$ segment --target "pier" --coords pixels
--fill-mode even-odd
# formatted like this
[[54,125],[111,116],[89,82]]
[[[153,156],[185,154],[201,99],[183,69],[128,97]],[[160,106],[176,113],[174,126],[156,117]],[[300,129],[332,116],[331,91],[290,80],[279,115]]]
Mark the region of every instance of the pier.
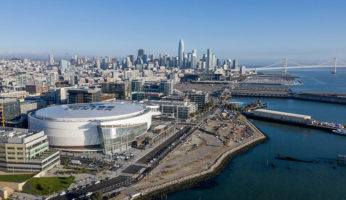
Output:
[[345,125],[328,122],[325,122],[312,119],[311,116],[284,112],[274,111],[272,110],[259,109],[251,111],[242,113],[249,118],[262,120],[276,122],[286,124],[294,125],[323,130],[329,131],[333,133],[334,130],[341,129],[345,128]]
[[314,101],[330,103],[346,104],[346,93],[336,92],[318,92],[310,91],[298,92],[294,92],[286,86],[278,85],[248,85],[238,85],[228,89],[231,96],[250,97],[256,97],[279,98],[286,98],[302,100]]

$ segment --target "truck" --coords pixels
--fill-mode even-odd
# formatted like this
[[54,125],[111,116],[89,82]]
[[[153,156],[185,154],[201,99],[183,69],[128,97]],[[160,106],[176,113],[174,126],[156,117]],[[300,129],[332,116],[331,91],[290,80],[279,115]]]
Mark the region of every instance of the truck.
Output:
[[71,164],[77,165],[81,165],[82,164],[80,160],[71,160]]

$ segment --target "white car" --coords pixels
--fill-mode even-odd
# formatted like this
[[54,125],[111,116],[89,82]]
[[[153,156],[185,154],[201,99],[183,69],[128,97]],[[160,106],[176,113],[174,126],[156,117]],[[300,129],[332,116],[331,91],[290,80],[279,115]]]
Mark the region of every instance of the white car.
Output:
[[90,192],[87,192],[85,196],[88,197],[92,195],[94,193]]

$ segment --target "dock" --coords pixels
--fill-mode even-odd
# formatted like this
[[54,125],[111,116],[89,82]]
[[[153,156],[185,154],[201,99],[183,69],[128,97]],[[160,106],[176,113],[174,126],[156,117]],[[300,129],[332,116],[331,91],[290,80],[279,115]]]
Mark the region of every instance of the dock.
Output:
[[279,98],[283,98],[303,100],[312,101],[342,104],[346,104],[346,93],[338,92],[316,92],[312,91],[296,92],[293,91],[286,86],[280,85],[259,85],[243,84],[239,84],[241,85],[236,85],[229,88],[229,92],[231,96],[248,97],[256,97]]
[[311,116],[292,113],[282,112],[271,110],[262,109],[258,109],[248,112],[244,112],[243,114],[249,118],[275,122],[280,123],[294,125],[323,130],[329,131],[333,133],[334,133],[333,130],[341,129],[345,127],[345,125],[329,122],[320,121],[312,119]]

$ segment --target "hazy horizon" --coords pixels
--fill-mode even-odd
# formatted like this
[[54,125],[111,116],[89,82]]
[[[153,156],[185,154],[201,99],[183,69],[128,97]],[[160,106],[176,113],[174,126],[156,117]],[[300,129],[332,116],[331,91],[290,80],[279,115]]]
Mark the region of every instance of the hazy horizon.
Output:
[[2,24],[0,52],[0,57],[28,57],[45,59],[51,53],[59,57],[74,55],[85,56],[101,56],[124,57],[128,55],[136,55],[138,49],[142,48],[149,54],[167,53],[172,56],[177,56],[178,42],[182,38],[185,43],[185,53],[197,48],[198,58],[209,48],[221,59],[237,59],[247,64],[270,64],[286,57],[298,62],[313,63],[317,64],[334,57],[345,59],[346,43],[344,39],[346,32],[346,27],[342,25],[346,19],[346,1],[277,1],[273,0],[259,1],[248,0],[244,1],[193,1],[157,1],[153,0],[143,1],[66,1],[34,1],[14,0],[2,2]]

